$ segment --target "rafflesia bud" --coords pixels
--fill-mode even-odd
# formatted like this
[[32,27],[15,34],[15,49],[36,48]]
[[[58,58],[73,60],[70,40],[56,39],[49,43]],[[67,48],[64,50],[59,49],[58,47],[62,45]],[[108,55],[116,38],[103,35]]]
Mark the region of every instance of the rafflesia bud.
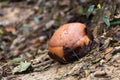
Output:
[[51,38],[48,44],[48,48],[49,50],[48,54],[52,59],[56,60],[61,63],[65,63],[72,62],[79,59],[80,58],[84,56],[88,53],[89,50],[90,52],[92,41],[93,43],[93,37],[91,32],[86,28],[85,24],[79,23],[75,22],[77,23],[71,23],[65,24],[59,27],[55,32]]

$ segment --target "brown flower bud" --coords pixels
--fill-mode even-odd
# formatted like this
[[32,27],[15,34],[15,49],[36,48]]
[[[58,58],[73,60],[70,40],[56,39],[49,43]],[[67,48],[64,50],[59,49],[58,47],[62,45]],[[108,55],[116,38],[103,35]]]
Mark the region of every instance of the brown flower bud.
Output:
[[69,24],[65,24],[58,28],[53,35],[50,40],[48,44],[49,53],[48,54],[51,58],[56,60],[62,63],[71,62],[72,62],[79,59],[80,58],[86,55],[90,49],[90,44],[92,43],[93,39],[92,33],[89,32],[84,24],[80,23],[67,23]]

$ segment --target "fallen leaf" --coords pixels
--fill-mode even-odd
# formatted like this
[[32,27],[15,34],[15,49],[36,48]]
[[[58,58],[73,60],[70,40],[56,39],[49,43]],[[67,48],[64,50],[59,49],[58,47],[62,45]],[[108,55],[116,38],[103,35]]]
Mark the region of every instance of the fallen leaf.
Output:
[[0,34],[4,34],[4,32],[1,28],[0,30]]
[[96,38],[98,35],[98,31],[100,27],[101,26],[95,26],[94,30],[93,31],[93,36]]
[[6,5],[10,2],[7,0],[5,0],[4,2],[4,0],[1,2],[2,6],[8,6]]
[[104,50],[106,51],[104,53],[106,54],[113,50],[113,47],[110,47]]
[[110,21],[110,25],[120,25],[120,18],[116,19],[112,19],[114,20]]
[[11,60],[10,61],[11,64],[21,62],[23,59],[20,57],[16,57],[18,58],[15,58]]
[[78,15],[79,14],[82,14],[83,12],[83,7],[81,6],[79,6],[77,10]]
[[104,22],[107,26],[110,26],[110,22],[108,17],[104,16],[102,17],[104,18],[102,18]]
[[113,57],[112,54],[106,54],[108,55],[104,55],[106,56],[104,57],[106,62],[107,62]]
[[45,24],[47,25],[45,25],[47,30],[50,29],[55,22],[54,20],[50,20],[50,21]]
[[97,6],[98,9],[101,9],[101,5],[100,2]]
[[105,77],[107,74],[105,71],[99,70],[95,72],[94,75],[96,77]]
[[40,18],[38,17],[34,17],[34,21],[37,23],[41,22],[40,21]]
[[86,16],[87,16],[88,19],[94,9],[95,5],[91,5],[88,9],[87,12]]
[[95,59],[91,62],[94,64],[99,62],[102,58],[98,58],[96,59]]
[[13,27],[7,27],[5,28],[6,32],[14,32],[15,30],[15,28]]
[[16,66],[12,71],[13,74],[18,72],[22,72],[25,71],[30,67],[31,63],[29,62],[21,62],[20,65]]

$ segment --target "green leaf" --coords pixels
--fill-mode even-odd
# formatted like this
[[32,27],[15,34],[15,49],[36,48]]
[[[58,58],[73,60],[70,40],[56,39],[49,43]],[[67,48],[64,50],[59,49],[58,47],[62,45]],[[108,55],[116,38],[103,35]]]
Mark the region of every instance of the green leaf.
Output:
[[81,5],[79,8],[78,6],[77,12],[78,14],[82,14],[83,12],[83,7]]
[[15,58],[11,60],[10,59],[10,63],[17,63],[22,61],[23,59],[20,57],[16,58]]
[[27,23],[23,23],[22,27],[24,28],[28,27],[28,24]]
[[94,64],[100,61],[101,59],[102,58],[98,58],[96,59],[95,59],[91,62]]
[[108,17],[104,16],[102,17],[104,18],[102,18],[104,22],[107,26],[110,26],[110,22]]
[[21,62],[20,65],[16,66],[12,71],[14,73],[26,71],[30,66],[32,64],[29,62]]
[[5,0],[1,2],[2,6],[7,6],[8,2],[8,0]]
[[95,7],[95,5],[92,5],[88,8],[87,13],[86,15],[88,19],[94,9]]
[[34,21],[37,23],[41,22],[40,21],[39,17],[34,17]]
[[110,25],[120,25],[120,18],[116,19],[112,19],[114,20],[110,21]]
[[0,34],[4,34],[4,32],[1,28],[0,30]]

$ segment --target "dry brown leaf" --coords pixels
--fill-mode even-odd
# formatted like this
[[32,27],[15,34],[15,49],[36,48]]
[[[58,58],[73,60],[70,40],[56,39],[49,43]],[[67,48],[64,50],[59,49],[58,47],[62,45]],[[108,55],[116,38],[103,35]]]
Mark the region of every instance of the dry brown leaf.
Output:
[[15,28],[13,27],[7,27],[5,28],[6,32],[14,32],[15,30]]
[[106,54],[113,50],[113,47],[108,47],[110,48],[106,48],[104,52]]
[[106,62],[107,62],[113,57],[112,54],[106,54],[108,55],[104,55],[106,56],[104,57]]
[[95,38],[98,37],[98,30],[100,27],[101,26],[96,26],[93,31],[93,35]]

